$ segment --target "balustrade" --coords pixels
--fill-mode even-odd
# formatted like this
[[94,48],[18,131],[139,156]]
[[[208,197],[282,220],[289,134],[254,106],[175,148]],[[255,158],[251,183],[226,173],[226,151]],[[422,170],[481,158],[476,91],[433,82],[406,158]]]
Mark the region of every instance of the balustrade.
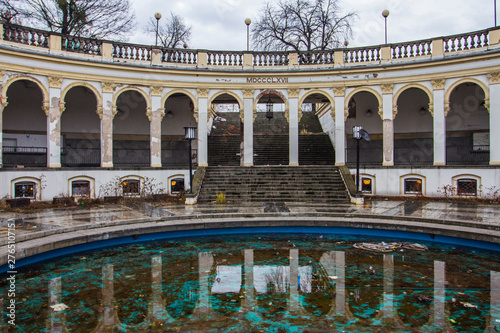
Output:
[[77,37],[64,35],[62,38],[62,50],[64,51],[82,53],[94,55],[101,55],[102,40],[93,39],[89,38]]
[[391,47],[391,51],[392,59],[396,59],[409,58],[421,56],[428,56],[432,55],[432,40],[428,39],[430,40],[425,40],[409,42],[397,44],[393,44]]
[[253,52],[253,66],[288,66],[289,62],[289,52]]
[[207,65],[224,66],[243,66],[243,52],[221,51],[207,51]]
[[324,50],[322,51],[300,51],[298,54],[299,65],[317,65],[334,64],[334,54],[335,50]]
[[152,48],[151,46],[139,45],[124,43],[113,42],[112,46],[113,50],[113,57],[118,58],[132,60],[136,60],[151,61],[151,52]]
[[381,61],[381,46],[376,46],[374,47],[368,47],[356,48],[346,49],[344,52],[344,63],[357,63],[362,62]]
[[3,23],[3,38],[4,40],[23,44],[32,46],[36,46],[45,48],[49,48],[49,38],[50,32],[21,26],[13,24]]
[[474,49],[489,46],[489,40],[488,36],[489,34],[489,30],[481,30],[483,31],[472,32],[472,33],[449,36],[443,38],[444,44],[444,51],[447,53]]
[[197,51],[195,50],[180,49],[170,48],[162,48],[162,61],[167,63],[188,64],[197,64]]

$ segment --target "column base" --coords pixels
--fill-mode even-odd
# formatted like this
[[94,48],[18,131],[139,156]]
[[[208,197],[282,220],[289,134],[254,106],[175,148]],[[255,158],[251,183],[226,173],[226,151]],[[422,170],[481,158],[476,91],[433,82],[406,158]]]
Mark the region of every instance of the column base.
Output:
[[335,166],[345,166],[346,165],[345,162],[337,162],[336,161]]
[[252,163],[244,163],[240,166],[247,167],[252,167],[255,165]]
[[299,166],[299,163],[293,162],[294,163],[289,163],[289,167],[290,166],[294,167]]
[[61,164],[59,163],[54,163],[52,164],[48,164],[48,167],[51,168],[61,168]]
[[150,166],[154,168],[161,168],[162,166],[161,162],[160,164],[151,164]]
[[101,167],[104,168],[113,168],[113,163],[101,163]]
[[433,165],[436,166],[445,166],[446,164],[446,162],[434,162]]
[[500,161],[490,161],[489,164],[491,166],[500,166]]
[[201,167],[208,167],[208,163],[199,163],[198,166]]
[[394,162],[383,162],[383,166],[394,166]]

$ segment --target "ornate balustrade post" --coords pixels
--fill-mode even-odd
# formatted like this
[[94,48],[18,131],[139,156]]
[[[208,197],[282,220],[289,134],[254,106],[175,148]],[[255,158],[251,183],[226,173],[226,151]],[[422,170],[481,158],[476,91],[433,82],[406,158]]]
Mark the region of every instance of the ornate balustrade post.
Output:
[[445,269],[446,265],[445,262],[438,261],[434,261],[434,294],[433,307],[434,325],[438,330],[446,328],[445,323]]
[[378,108],[382,108],[383,120],[383,166],[394,166],[394,118],[396,114],[397,110],[393,106],[393,96],[394,84],[386,84],[381,86],[383,94],[383,105]]
[[162,120],[165,114],[165,110],[161,103],[161,98],[163,87],[159,86],[151,86],[150,89],[152,104],[152,112],[147,114],[150,121],[150,142],[151,152],[150,150],[151,158],[151,167],[162,167],[161,153],[162,155],[161,146],[161,126]]
[[102,90],[103,106],[101,118],[101,128],[100,132],[101,136],[101,167],[107,167],[105,168],[113,167],[113,119],[116,113],[116,108],[113,104],[113,93],[116,85],[112,82],[102,82],[101,84]]
[[243,92],[244,99],[243,102],[244,111],[244,115],[242,120],[244,124],[244,137],[243,166],[253,166],[254,162],[253,157],[253,124],[256,116],[256,112],[254,115],[254,89],[244,89]]
[[252,53],[244,53],[243,58],[243,67],[245,68],[249,68],[253,67],[253,57]]
[[[490,165],[500,165],[500,145],[498,144],[500,141],[500,73],[492,73],[488,74],[490,93],[489,114],[490,112]],[[487,102],[486,107],[488,108]]]
[[346,113],[344,109],[345,99],[345,95],[346,87],[334,87],[335,97],[334,113],[335,129],[335,165],[340,166],[345,166],[345,127]]
[[107,59],[112,59],[113,57],[113,44],[108,42],[103,42],[102,45],[101,50],[102,54],[102,58]]
[[381,48],[381,60],[384,61],[390,61],[392,57],[391,56],[391,47],[389,46],[384,46],[382,47]]
[[198,53],[198,59],[197,63],[198,67],[207,67],[208,65],[208,55],[206,51],[201,51],[199,52]]
[[199,107],[198,114],[198,166],[208,166],[208,129],[207,125],[208,121],[208,98],[209,88],[203,88],[201,89],[197,89],[198,97],[198,103]]
[[434,159],[434,165],[446,165],[446,119],[444,92],[445,85],[446,79],[440,79],[431,81],[433,86],[433,100],[434,98],[433,113],[433,128]]
[[51,52],[54,51],[61,51],[62,49],[62,39],[60,35],[50,34],[49,39],[49,48]]
[[161,65],[162,61],[162,52],[160,48],[152,48],[151,53],[151,64],[154,65]]
[[444,43],[443,39],[439,38],[441,39],[433,39],[432,42],[432,57],[443,57],[444,53]]
[[497,28],[494,30],[489,31],[489,33],[488,37],[490,46],[499,46],[500,42],[500,29],[498,28]]
[[299,89],[288,89],[289,107],[289,166],[299,166],[299,130],[298,128],[300,119],[299,110],[298,100],[299,94]]
[[334,65],[337,66],[343,66],[344,64],[344,51],[342,50],[338,50],[334,51]]
[[63,77],[49,77],[49,91],[50,105],[47,120],[47,165],[51,168],[57,168],[61,167],[61,125],[60,118],[65,109],[65,103],[61,99],[61,86],[63,81]]

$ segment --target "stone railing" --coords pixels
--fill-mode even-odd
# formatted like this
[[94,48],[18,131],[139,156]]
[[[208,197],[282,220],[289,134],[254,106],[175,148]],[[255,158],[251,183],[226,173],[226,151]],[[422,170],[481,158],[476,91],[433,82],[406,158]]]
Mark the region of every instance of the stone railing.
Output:
[[198,66],[196,67],[218,68],[287,67],[314,66],[319,65],[327,67],[339,68],[368,63],[379,63],[391,61],[402,61],[418,58],[440,59],[467,51],[496,46],[500,47],[500,28],[494,28],[462,34],[423,40],[366,47],[344,48],[320,51],[276,51],[272,52],[250,51],[220,51],[167,48],[101,40],[63,35],[7,23],[2,23],[0,27],[0,35],[4,41],[47,49],[51,52],[56,51],[76,52],[89,55],[98,56],[107,59],[148,62],[155,65]]

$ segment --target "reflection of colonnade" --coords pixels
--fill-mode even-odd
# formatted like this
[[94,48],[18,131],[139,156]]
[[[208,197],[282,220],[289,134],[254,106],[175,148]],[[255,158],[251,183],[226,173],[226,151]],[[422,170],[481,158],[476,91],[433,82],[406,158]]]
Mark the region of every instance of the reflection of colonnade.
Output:
[[[169,326],[181,323],[189,326],[190,321],[216,321],[221,318],[212,307],[211,300],[212,291],[211,276],[215,263],[212,253],[205,252],[198,255],[199,263],[199,297],[194,312],[185,318],[175,319],[168,314],[162,294],[162,256],[152,257],[151,264],[151,295],[149,299],[148,312],[144,319],[143,323],[133,326],[122,324],[119,319],[120,309],[116,308],[113,277],[114,273],[113,265],[105,264],[102,269],[102,310],[97,327],[92,332],[106,332],[115,327],[122,330],[135,329],[145,329],[154,322]],[[289,272],[286,310],[281,317],[281,321],[286,321],[288,317],[302,320],[306,322],[317,320],[336,320],[341,316],[355,323],[358,318],[349,307],[349,302],[346,298],[346,254],[341,251],[324,252],[319,261],[331,282],[335,284],[335,299],[331,305],[331,310],[322,318],[313,315],[304,310],[300,297],[299,290],[306,291],[299,278],[299,249],[289,249]],[[423,331],[443,330],[449,326],[446,304],[446,264],[441,261],[434,261],[434,278],[433,299],[429,306],[430,318],[428,323],[419,328]],[[394,327],[404,328],[405,326],[397,314],[397,306],[394,296],[395,277],[394,256],[386,253],[383,257],[383,295],[380,301],[377,318]],[[251,312],[254,318],[264,318],[258,309],[257,294],[255,283],[257,269],[254,263],[254,249],[243,250],[244,259],[242,277],[244,292],[240,305],[240,310],[236,314],[241,321],[246,318],[237,314]],[[490,324],[492,328],[498,327],[500,320],[500,272],[490,271]],[[49,332],[62,332],[66,330],[66,312],[57,312],[51,309],[47,324]],[[62,287],[61,278],[56,278],[49,281],[49,306],[64,303],[61,293]]]

